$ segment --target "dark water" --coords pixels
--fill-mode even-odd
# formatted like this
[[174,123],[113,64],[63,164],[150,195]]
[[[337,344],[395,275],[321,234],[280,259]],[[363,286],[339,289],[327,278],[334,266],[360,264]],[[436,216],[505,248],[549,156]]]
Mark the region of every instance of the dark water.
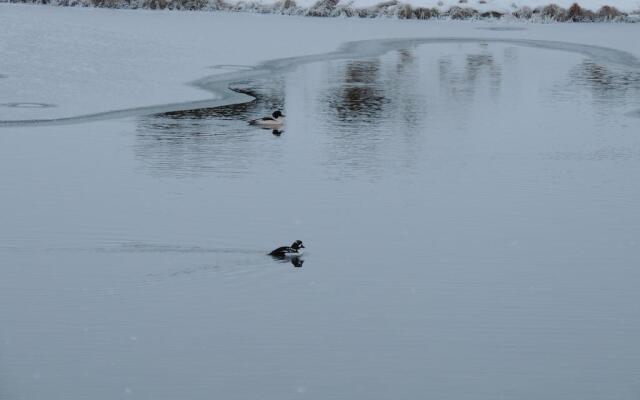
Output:
[[[233,86],[258,97],[256,102],[213,109],[200,109],[67,126],[4,128],[0,137],[0,189],[3,211],[0,215],[0,398],[289,399],[411,399],[425,397],[441,399],[634,399],[640,397],[640,269],[640,136],[634,110],[640,109],[639,71],[560,51],[495,43],[446,43],[400,49],[380,57],[311,63],[269,80],[239,82]],[[267,251],[301,238],[309,248],[301,268],[268,258]],[[252,128],[244,122],[281,107],[288,116],[281,133]]]

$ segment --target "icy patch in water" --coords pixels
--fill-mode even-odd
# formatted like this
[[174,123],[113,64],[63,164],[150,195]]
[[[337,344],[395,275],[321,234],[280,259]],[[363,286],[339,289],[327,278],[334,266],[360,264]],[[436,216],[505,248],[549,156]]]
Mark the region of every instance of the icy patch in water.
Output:
[[235,82],[272,76],[289,71],[299,66],[319,61],[358,59],[381,56],[391,51],[419,45],[480,43],[499,43],[516,45],[524,47],[554,50],[584,55],[602,64],[616,65],[628,69],[640,70],[640,61],[632,54],[612,48],[554,41],[493,38],[419,38],[415,39],[398,39],[368,40],[345,43],[339,50],[323,54],[286,58],[268,61],[246,70],[236,70],[208,76],[190,83],[195,86],[217,95],[215,99],[118,110],[67,118],[27,120],[0,120],[0,126],[12,126],[77,123],[103,119],[114,118],[210,107],[216,107],[252,101],[251,97],[237,91],[229,90],[229,86]]

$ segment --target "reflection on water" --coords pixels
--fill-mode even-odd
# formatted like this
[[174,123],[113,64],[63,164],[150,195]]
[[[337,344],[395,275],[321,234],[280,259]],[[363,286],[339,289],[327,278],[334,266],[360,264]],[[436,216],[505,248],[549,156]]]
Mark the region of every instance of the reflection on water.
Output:
[[[625,115],[640,108],[634,72],[594,63],[577,54],[505,44],[444,43],[400,49],[375,58],[326,61],[303,65],[270,82],[246,82],[240,87],[259,98],[251,103],[73,125],[28,126],[3,133],[0,158],[0,193],[2,206],[0,244],[0,399],[111,399],[121,397],[153,399],[256,399],[410,399],[424,397],[447,400],[542,399],[596,400],[633,398],[640,373],[639,259],[640,145],[636,120]],[[314,244],[305,259],[273,260],[266,252],[296,236]],[[270,113],[282,108],[287,116],[283,133],[248,126],[247,121]]]
[[344,123],[348,124],[354,121],[365,123],[374,124],[383,116],[382,112],[388,100],[385,96],[379,80],[380,59],[370,61],[357,61],[349,62],[343,67],[343,71],[337,73],[343,77],[326,93],[327,109],[334,112],[335,118]]
[[303,265],[305,261],[303,258],[299,257],[284,257],[272,256],[273,259],[282,263],[291,263],[292,266],[296,268],[301,268]]
[[499,95],[500,85],[502,80],[501,67],[495,59],[494,51],[490,49],[488,45],[483,45],[480,53],[469,54],[465,55],[462,62],[463,66],[461,69],[458,65],[460,64],[459,56],[449,55],[443,56],[439,61],[439,80],[447,92],[447,96],[457,103],[469,105],[475,101],[474,97],[476,93],[481,85],[488,85],[491,90],[491,97],[495,99]]
[[[311,106],[314,114],[321,116],[329,139],[326,148],[326,165],[335,177],[359,175],[365,171],[372,177],[379,177],[390,167],[410,167],[415,160],[414,148],[424,109],[424,95],[416,84],[420,78],[419,66],[414,49],[400,49],[385,56],[372,60],[357,60],[346,62],[334,62],[329,64],[326,89],[319,91]],[[392,160],[393,166],[388,164],[388,152],[396,153],[396,146],[402,146],[404,155],[401,160]]]
[[599,64],[590,60],[585,60],[572,70],[570,75],[573,84],[583,87],[589,90],[595,100],[599,103],[605,103],[614,102],[622,104],[629,99],[638,99],[640,96],[640,72],[636,71],[626,71],[619,68],[612,67]]
[[282,134],[281,130],[262,130],[249,127],[246,121],[265,114],[270,114],[272,109],[281,109],[285,103],[282,91],[282,82],[277,80],[273,82],[251,82],[250,88],[245,84],[238,83],[231,88],[257,98],[251,102],[212,108],[203,108],[170,112],[139,117],[137,121],[135,152],[138,159],[144,164],[144,168],[154,174],[175,176],[196,175],[213,172],[232,175],[246,172],[254,161],[262,158],[258,143],[263,138],[260,133],[270,132],[276,137]]
[[[444,131],[472,131],[480,112],[491,121],[497,121],[499,108],[505,109],[529,101],[530,89],[545,90],[559,100],[582,99],[585,91],[593,98],[594,114],[610,119],[619,114],[610,107],[637,107],[640,96],[640,76],[638,72],[601,65],[587,59],[576,61],[552,82],[547,82],[548,76],[528,67],[534,60],[549,58],[543,65],[559,62],[552,52],[493,43],[436,44],[400,49],[375,58],[320,62],[301,66],[296,70],[272,81],[261,80],[236,83],[234,89],[257,97],[256,101],[223,107],[188,110],[153,115],[138,118],[135,151],[145,170],[153,174],[177,176],[216,173],[231,175],[243,174],[266,163],[276,163],[283,151],[293,150],[292,144],[282,147],[271,147],[261,133],[271,132],[270,138],[279,138],[285,130],[260,130],[246,125],[247,120],[289,107],[285,126],[296,139],[304,137],[322,150],[327,175],[334,178],[359,176],[376,179],[390,173],[414,174],[419,160],[424,159],[427,141],[434,145],[435,136]],[[563,54],[568,59],[577,60],[581,57]],[[502,90],[508,82],[508,91]]]

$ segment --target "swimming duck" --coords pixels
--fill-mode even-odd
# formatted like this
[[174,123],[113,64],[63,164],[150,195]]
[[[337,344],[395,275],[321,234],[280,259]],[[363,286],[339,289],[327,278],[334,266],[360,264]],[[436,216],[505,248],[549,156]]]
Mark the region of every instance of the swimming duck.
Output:
[[301,240],[297,240],[290,246],[286,246],[280,247],[276,249],[269,253],[270,256],[278,258],[293,257],[297,257],[302,255],[305,247]]
[[279,110],[273,112],[271,117],[265,117],[249,121],[249,124],[264,127],[278,127],[283,124],[285,115]]

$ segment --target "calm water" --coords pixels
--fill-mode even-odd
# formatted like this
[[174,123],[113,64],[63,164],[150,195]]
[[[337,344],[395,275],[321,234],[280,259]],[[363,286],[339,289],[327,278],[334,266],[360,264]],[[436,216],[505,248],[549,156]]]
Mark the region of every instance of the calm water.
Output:
[[[417,399],[638,399],[640,395],[640,185],[640,72],[573,53],[501,43],[447,43],[397,49],[380,57],[310,63],[268,80],[239,82],[233,86],[259,98],[249,104],[61,126],[4,128],[0,132],[0,268],[0,399]],[[265,252],[301,238],[309,248],[301,268],[269,259]],[[248,126],[245,121],[281,108],[289,118],[280,135]]]

